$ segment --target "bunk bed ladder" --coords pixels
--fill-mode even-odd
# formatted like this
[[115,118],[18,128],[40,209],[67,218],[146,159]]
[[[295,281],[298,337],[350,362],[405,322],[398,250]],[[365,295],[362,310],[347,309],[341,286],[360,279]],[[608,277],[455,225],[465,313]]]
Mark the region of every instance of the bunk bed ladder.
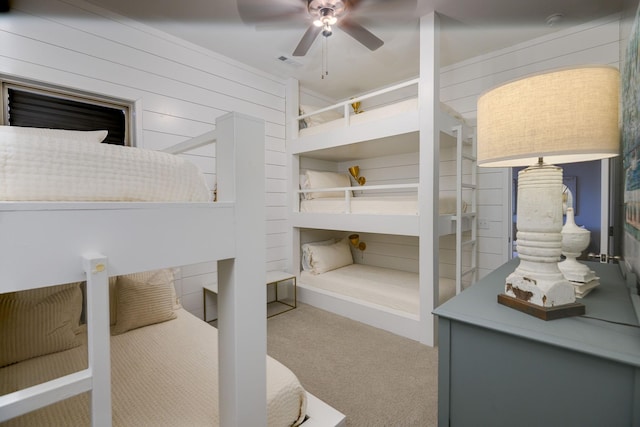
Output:
[[92,427],[110,427],[112,422],[111,399],[111,380],[109,314],[109,305],[104,303],[109,299],[108,289],[107,258],[99,254],[88,254],[83,257],[83,268],[86,273],[87,309],[88,368],[80,371],[20,390],[0,397],[0,422],[2,422],[87,391],[91,393],[90,403]]
[[[457,147],[456,160],[456,236],[456,295],[462,291],[462,279],[468,276],[471,284],[477,280],[477,166],[475,134],[468,137],[464,134],[463,125],[458,125],[452,129],[456,136]],[[471,235],[469,239],[464,238],[462,230],[463,220],[469,220],[471,228]],[[466,249],[470,252],[470,259],[468,265],[463,265],[463,254]],[[465,211],[463,204],[463,192],[470,193],[469,202]],[[465,171],[465,163],[470,164],[470,170]]]

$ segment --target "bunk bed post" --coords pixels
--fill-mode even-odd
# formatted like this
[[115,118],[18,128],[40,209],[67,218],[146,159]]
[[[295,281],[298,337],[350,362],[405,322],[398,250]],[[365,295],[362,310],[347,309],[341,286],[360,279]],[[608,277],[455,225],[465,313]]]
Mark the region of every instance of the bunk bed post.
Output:
[[86,274],[87,316],[88,366],[92,376],[91,403],[91,415],[93,427],[103,426],[110,427],[112,423],[111,390],[110,334],[109,304],[104,302],[109,301],[109,286],[108,279],[107,258],[98,254],[90,254],[83,257],[83,266]]
[[420,183],[418,194],[420,217],[419,261],[420,281],[420,315],[421,331],[420,342],[430,346],[436,346],[436,321],[432,313],[438,300],[439,290],[439,275],[437,254],[439,250],[438,226],[439,162],[439,130],[437,126],[436,115],[439,105],[439,75],[440,71],[439,52],[439,20],[434,12],[420,18],[420,80],[418,98],[420,121],[420,162],[419,169]]
[[264,122],[238,113],[231,113],[217,119],[216,128],[218,135],[216,150],[217,167],[218,201],[235,201],[236,258],[218,261],[219,359],[219,410],[221,426],[267,426],[266,399],[266,281],[265,227]]
[[456,138],[456,222],[456,267],[455,274],[456,288],[455,293],[458,294],[462,291],[462,272],[463,268],[462,261],[463,244],[462,233],[462,226],[463,214],[462,206],[463,184],[463,135],[462,126],[460,125],[453,128]]
[[[286,142],[298,137],[298,128],[299,124],[295,119],[299,114],[299,83],[297,79],[289,78],[286,85]],[[300,204],[300,194],[298,193],[300,182],[299,176],[300,166],[300,159],[298,155],[287,155],[287,169],[290,179],[290,184],[289,193],[292,197],[288,199],[288,212],[299,212]],[[291,246],[289,253],[293,254],[290,260],[291,264],[288,271],[294,273],[299,281],[300,277],[300,250],[295,248],[300,248],[300,228],[288,227],[291,232],[290,240]]]

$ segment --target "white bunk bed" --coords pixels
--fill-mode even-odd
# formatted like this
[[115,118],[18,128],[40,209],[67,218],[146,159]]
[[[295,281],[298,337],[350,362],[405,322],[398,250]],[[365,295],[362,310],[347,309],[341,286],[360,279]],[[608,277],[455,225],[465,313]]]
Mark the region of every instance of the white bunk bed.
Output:
[[[421,185],[428,185],[428,181],[418,177],[417,182],[375,185],[347,185],[322,188],[305,188],[304,179],[307,158],[325,161],[355,162],[366,157],[417,153],[422,149],[420,139],[420,110],[415,94],[420,80],[416,79],[312,111],[301,105],[300,114],[291,121],[295,124],[288,129],[294,134],[288,141],[288,151],[291,160],[292,202],[291,224],[294,231],[294,267],[299,264],[300,230],[307,229],[337,230],[422,237],[421,227],[419,189]],[[465,280],[469,283],[473,281],[477,271],[476,247],[477,227],[476,213],[477,209],[476,198],[475,145],[472,132],[461,117],[442,104],[436,115],[441,147],[455,147],[455,187],[441,193],[435,236],[455,235],[455,278],[441,278],[440,303],[452,295],[446,290],[453,288],[453,294],[461,292]],[[300,300],[419,341],[425,325],[416,310],[389,306],[390,297],[367,298],[360,291],[347,295],[331,286],[313,286],[312,283],[324,280],[304,272],[299,277]],[[388,99],[394,98],[399,102],[364,108],[365,112],[354,115],[351,103],[359,101],[364,102],[381,97]],[[413,273],[411,295],[418,295],[419,274]],[[305,194],[321,194],[323,192],[333,195],[305,201]],[[315,115],[329,116],[327,121],[309,119]],[[469,253],[470,260],[463,267],[463,255]],[[377,197],[362,197],[370,191]],[[452,203],[452,210],[442,208]],[[334,112],[333,118],[326,112]],[[335,118],[337,110],[341,117]],[[327,281],[341,281],[337,278]],[[402,93],[394,97],[395,92]]]
[[[264,122],[232,112],[216,120],[216,130],[166,150],[172,154],[184,152],[215,141],[216,145],[218,203],[207,202],[209,190],[197,190],[195,195],[169,195],[172,183],[184,174],[169,175],[158,195],[139,197],[125,192],[126,202],[115,201],[112,192],[95,194],[118,161],[108,156],[118,150],[138,150],[87,142],[78,157],[85,162],[86,183],[63,175],[49,180],[45,172],[62,166],[55,152],[79,147],[75,143],[50,153],[48,159],[40,154],[36,145],[18,150],[1,148],[19,172],[31,168],[14,183],[5,174],[0,192],[4,197],[0,203],[0,297],[7,297],[3,308],[12,307],[7,301],[22,294],[18,291],[40,292],[53,285],[86,282],[86,337],[75,347],[28,357],[25,361],[10,360],[1,377],[26,386],[0,394],[0,422],[32,425],[47,423],[76,425],[88,421],[95,426],[134,425],[155,413],[156,418],[179,426],[180,420],[166,421],[179,401],[192,404],[181,412],[203,407],[209,425],[267,425],[267,397],[285,388],[292,388],[299,419],[306,426],[343,425],[345,417],[302,389],[293,373],[266,355],[266,297],[264,291],[264,271],[256,266],[265,265],[265,248],[255,244],[237,251],[237,241],[247,241],[264,234],[264,150],[255,150],[255,141],[264,140]],[[131,277],[135,273],[210,261],[218,260],[219,316],[218,331],[176,307],[175,320],[149,325],[112,337],[110,331],[110,277]],[[189,375],[198,375],[198,369],[212,369],[202,376],[218,383],[200,383],[197,393],[189,393]],[[31,416],[53,408],[53,414],[84,413],[75,419],[39,420]],[[140,356],[144,361],[118,381],[120,365]],[[50,201],[49,193],[29,192],[29,185],[37,189],[43,181],[65,201]],[[186,367],[182,362],[191,351],[202,364]],[[129,415],[119,412],[122,401],[137,402]],[[52,379],[49,366],[58,366],[67,362],[60,377]],[[22,185],[28,190],[25,197],[16,199],[11,190]],[[148,169],[152,180],[161,179],[168,170]],[[40,174],[38,167],[44,167],[43,173],[25,186],[27,176]],[[177,387],[172,391],[159,389],[161,384]],[[135,162],[146,162],[148,156],[134,157]],[[30,163],[34,156],[42,162],[37,167]],[[136,381],[149,378],[146,388]],[[294,382],[283,381],[279,371]],[[12,169],[4,162],[3,174]],[[106,169],[98,167],[108,157]],[[123,191],[136,186],[128,182]],[[4,344],[0,354],[9,351]],[[2,386],[12,389],[8,380]],[[102,158],[91,160],[98,152]],[[253,173],[244,170],[247,163]],[[150,407],[139,407],[141,401]],[[127,166],[135,176],[131,163]]]

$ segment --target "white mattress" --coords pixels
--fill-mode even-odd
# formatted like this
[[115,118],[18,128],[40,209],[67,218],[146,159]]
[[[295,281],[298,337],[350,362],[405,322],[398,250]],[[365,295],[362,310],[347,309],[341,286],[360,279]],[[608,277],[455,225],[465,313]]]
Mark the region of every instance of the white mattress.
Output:
[[[177,311],[177,319],[133,330],[111,338],[113,426],[219,426],[218,409],[218,389],[217,330],[182,309]],[[31,359],[0,369],[0,395],[85,368],[87,347],[83,345],[69,350]],[[274,359],[267,357],[268,426],[295,426],[303,420],[306,412],[306,393],[295,375],[287,368]],[[88,392],[5,422],[2,426],[90,426]]]
[[67,140],[52,142],[40,139],[18,142],[15,138],[3,136],[0,141],[0,200],[11,201],[210,201],[210,192],[200,171],[194,164],[180,157],[156,151],[106,144]]
[[[399,214],[416,215],[418,211],[417,206],[417,200],[416,196],[384,196],[380,197],[366,196],[360,197],[352,197],[350,204],[351,213],[366,214]],[[345,198],[340,197],[336,198],[318,198],[301,201],[300,211],[310,213],[345,213],[347,208]]]
[[[354,264],[321,274],[314,275],[306,271],[301,272],[300,282],[305,285],[314,287],[371,303],[409,313],[415,315],[419,315],[420,304],[419,299],[419,275],[415,273],[361,264]],[[455,281],[442,277],[439,282],[439,303],[443,303],[455,295]]]
[[[379,120],[394,116],[409,111],[417,110],[418,105],[417,98],[410,98],[410,99],[387,105],[350,116],[350,125],[356,125],[372,121]],[[328,130],[344,127],[344,119],[336,119],[317,125],[308,127],[300,130],[299,135],[304,136],[325,132]]]
[[[403,196],[367,196],[351,197],[350,204],[351,213],[362,214],[414,215],[418,215],[418,209],[417,194]],[[313,213],[345,213],[347,210],[347,203],[343,197],[336,198],[318,198],[301,201],[300,208],[300,212]],[[439,205],[439,215],[446,215],[455,214],[456,208],[456,199],[453,197],[441,197]],[[464,211],[467,205],[463,203]]]

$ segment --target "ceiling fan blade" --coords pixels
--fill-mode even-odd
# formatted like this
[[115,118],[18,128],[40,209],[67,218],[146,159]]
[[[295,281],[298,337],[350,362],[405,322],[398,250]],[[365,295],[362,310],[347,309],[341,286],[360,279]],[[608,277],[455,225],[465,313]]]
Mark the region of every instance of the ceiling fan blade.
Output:
[[306,0],[274,0],[267,2],[263,0],[237,0],[237,8],[242,21],[250,24],[261,23],[269,21],[283,21],[286,19],[294,19],[307,14],[307,4]]
[[308,27],[305,33],[294,51],[292,55],[295,56],[304,56],[308,51],[318,35],[321,31],[323,27],[318,27],[312,24],[312,25]]
[[380,47],[384,44],[384,42],[365,28],[362,26],[354,22],[346,20],[341,20],[343,21],[338,22],[338,27],[372,51],[374,51]]

